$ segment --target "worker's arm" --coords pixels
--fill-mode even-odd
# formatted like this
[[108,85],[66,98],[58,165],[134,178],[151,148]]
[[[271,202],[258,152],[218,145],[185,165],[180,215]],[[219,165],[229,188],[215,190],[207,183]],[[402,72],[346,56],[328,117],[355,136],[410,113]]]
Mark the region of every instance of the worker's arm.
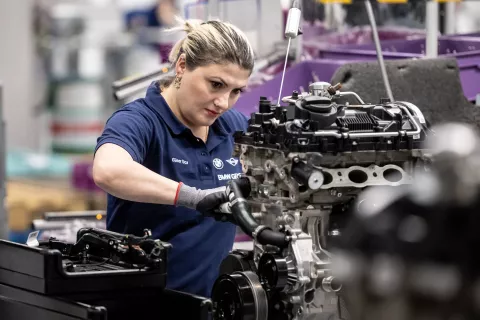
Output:
[[96,184],[105,191],[121,199],[137,202],[163,204],[181,206],[197,210],[204,213],[209,212],[228,200],[224,187],[204,190],[194,188],[181,183],[176,182],[160,175],[148,169],[135,161],[127,151],[121,147],[111,143],[107,143],[99,147],[95,155],[93,167],[93,178]]
[[96,151],[93,166],[93,179],[98,186],[107,192],[119,198],[131,201],[149,203],[166,204],[173,205],[177,191],[178,183],[162,176],[148,169],[132,159],[131,155],[127,151],[121,147],[111,143],[104,144]]

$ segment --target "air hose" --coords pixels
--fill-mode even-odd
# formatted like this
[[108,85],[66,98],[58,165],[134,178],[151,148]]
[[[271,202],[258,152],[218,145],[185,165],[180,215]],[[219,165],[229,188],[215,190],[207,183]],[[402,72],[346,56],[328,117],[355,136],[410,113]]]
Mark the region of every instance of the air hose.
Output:
[[259,224],[252,215],[250,206],[247,201],[243,196],[242,190],[250,189],[250,183],[248,178],[240,178],[238,179],[230,180],[227,189],[227,193],[229,200],[232,214],[236,222],[243,232],[250,236],[263,245],[273,245],[282,248],[287,246],[289,242],[287,236],[283,233],[275,231],[268,227]]

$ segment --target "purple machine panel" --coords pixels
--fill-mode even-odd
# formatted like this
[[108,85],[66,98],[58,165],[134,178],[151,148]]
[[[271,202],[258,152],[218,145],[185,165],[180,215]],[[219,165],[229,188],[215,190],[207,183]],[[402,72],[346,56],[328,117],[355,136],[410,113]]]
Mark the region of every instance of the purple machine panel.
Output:
[[[441,57],[452,57],[456,58],[459,68],[461,81],[465,96],[471,101],[475,100],[477,94],[480,93],[480,37],[462,35],[457,37],[452,36],[448,37],[440,37],[438,41],[438,55]],[[377,57],[374,44],[365,44],[361,45],[346,45],[335,48],[319,48],[317,52],[317,58],[324,59],[334,59],[356,61],[376,60]],[[383,55],[385,59],[400,59],[423,58],[425,55],[425,38],[420,39],[406,40],[395,40],[385,41],[381,43]]]
[[[348,32],[325,32],[321,34],[313,34],[312,32],[303,35],[303,49],[305,53],[315,57],[319,49],[336,48],[342,48],[346,45],[354,45],[373,44],[373,34],[370,26],[357,26],[349,29]],[[397,27],[399,28],[385,27],[378,28],[378,33],[380,41],[399,40],[405,40],[419,38],[424,38],[426,35],[425,30]]]

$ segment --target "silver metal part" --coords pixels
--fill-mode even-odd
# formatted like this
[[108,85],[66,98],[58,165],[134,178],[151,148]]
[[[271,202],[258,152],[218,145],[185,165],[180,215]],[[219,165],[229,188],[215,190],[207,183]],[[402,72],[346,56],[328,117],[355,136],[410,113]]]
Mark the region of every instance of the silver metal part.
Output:
[[426,39],[426,49],[425,56],[428,58],[438,58],[438,40],[439,18],[439,3],[436,1],[430,1],[426,3],[426,10],[425,21],[427,34]]
[[324,176],[321,171],[313,171],[310,176],[308,180],[308,187],[313,190],[318,190],[323,184],[324,180]]
[[[365,103],[358,94],[354,92],[346,91],[343,92],[337,91],[335,95],[336,96],[342,97],[347,96],[352,96],[358,101],[359,105],[355,105],[361,107],[363,106],[368,107],[372,106]],[[282,102],[291,103],[295,103],[296,99],[293,99],[292,96],[286,96],[281,99]],[[308,95],[317,91],[309,89],[310,92],[303,92],[298,96],[300,97]],[[314,85],[316,83],[312,83],[310,86]]]
[[328,89],[331,85],[330,83],[324,82],[315,82],[309,85],[309,93],[316,96],[323,97],[331,98],[332,97],[330,93],[329,94]]
[[282,74],[281,82],[278,99],[277,100],[277,105],[280,105],[283,86],[286,69],[291,42],[291,40],[297,37],[300,26],[301,16],[301,12],[298,6],[298,1],[294,1],[292,8],[290,8],[288,13],[286,26],[285,29],[285,35],[288,39],[287,50],[285,58],[284,66]]
[[372,33],[375,46],[377,54],[377,58],[379,63],[386,91],[389,99],[393,102],[394,100],[392,91],[390,85],[389,80],[384,61],[382,53],[382,50],[378,33],[377,26],[371,3],[369,2],[372,0],[365,0],[365,5],[370,23],[372,29]]
[[322,288],[327,292],[338,292],[340,291],[342,287],[341,284],[335,284],[336,279],[332,276],[329,276],[322,279]]
[[424,116],[420,109],[415,105],[409,102],[406,102],[402,101],[400,102],[396,102],[404,105],[413,112],[414,116],[416,116],[421,124],[426,124],[426,121]]
[[336,93],[337,95],[342,97],[343,96],[354,96],[360,104],[364,105],[365,103],[360,97],[357,93],[348,91],[343,91],[345,92],[338,92]]
[[369,186],[382,186],[386,185],[393,186],[412,183],[412,177],[397,165],[393,165],[389,164],[381,167],[374,165],[370,165],[369,167],[353,166],[343,169],[336,169],[322,168],[323,175],[328,174],[331,178],[331,182],[328,183],[321,186],[321,189],[329,189],[333,187],[354,187],[363,188]]
[[400,108],[406,113],[412,122],[416,130],[410,131],[386,132],[378,132],[354,133],[340,132],[331,130],[327,131],[327,130],[316,131],[313,135],[320,136],[329,136],[339,138],[354,138],[377,137],[395,137],[401,135],[412,136],[417,137],[422,132],[420,127],[413,117],[408,108],[401,106],[397,106]]
[[286,69],[287,64],[288,60],[288,56],[291,42],[291,38],[288,39],[287,51],[285,59],[284,66],[282,74],[281,82],[278,99],[277,100],[277,105],[280,106],[280,102],[282,93],[284,80]]

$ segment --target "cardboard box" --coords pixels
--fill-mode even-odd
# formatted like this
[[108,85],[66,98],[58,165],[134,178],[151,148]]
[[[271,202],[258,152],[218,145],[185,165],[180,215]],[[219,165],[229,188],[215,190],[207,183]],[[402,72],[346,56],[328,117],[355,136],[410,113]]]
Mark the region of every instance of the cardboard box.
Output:
[[6,207],[8,218],[9,229],[13,231],[22,231],[30,229],[32,221],[38,218],[42,218],[45,212],[54,211],[83,211],[88,209],[88,201],[86,195],[76,192],[68,186],[68,182],[62,181],[28,180],[15,180],[13,181],[7,181],[6,188]]

